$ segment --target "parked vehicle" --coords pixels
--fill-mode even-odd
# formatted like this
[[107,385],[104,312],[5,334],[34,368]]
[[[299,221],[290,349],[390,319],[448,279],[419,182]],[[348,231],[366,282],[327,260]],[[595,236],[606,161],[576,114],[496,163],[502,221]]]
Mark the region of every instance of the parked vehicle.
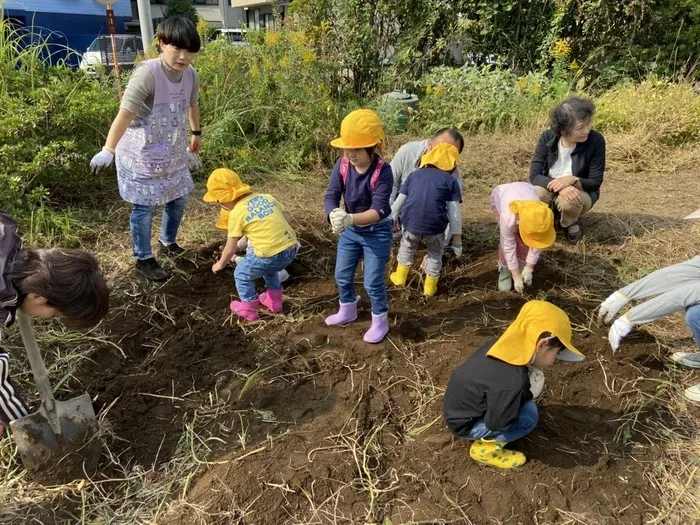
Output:
[[213,41],[219,38],[226,38],[232,43],[236,45],[247,45],[244,39],[247,31],[246,29],[238,28],[225,29],[221,28],[217,28],[212,34],[209,41]]
[[[80,69],[93,73],[96,65],[103,65],[107,70],[111,70],[114,66],[114,62],[111,39],[109,35],[100,35],[93,41],[83,55],[79,65]],[[118,63],[120,68],[129,69],[133,67],[137,54],[143,54],[144,48],[141,36],[129,34],[119,34],[115,35],[115,39]]]

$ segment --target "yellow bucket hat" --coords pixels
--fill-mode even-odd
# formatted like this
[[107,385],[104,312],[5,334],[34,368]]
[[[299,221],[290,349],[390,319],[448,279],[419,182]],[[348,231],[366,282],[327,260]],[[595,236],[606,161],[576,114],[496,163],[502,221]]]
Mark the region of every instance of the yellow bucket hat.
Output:
[[518,366],[528,365],[532,361],[537,343],[542,333],[549,332],[553,336],[557,337],[566,348],[557,355],[558,360],[573,362],[581,361],[585,358],[582,353],[574,347],[571,342],[572,332],[570,322],[566,313],[556,306],[545,301],[534,300],[526,303],[520,311],[516,319],[487,353],[488,356],[494,357],[510,364]]
[[341,124],[340,137],[335,139],[330,143],[332,147],[343,149],[355,149],[371,147],[384,142],[385,138],[381,121],[377,114],[374,111],[366,109],[361,109],[350,112],[344,119]]
[[230,169],[220,168],[213,171],[209,177],[207,183],[207,192],[202,199],[206,202],[215,202],[222,203],[231,202],[242,196],[251,192],[250,186],[243,183],[238,175]]
[[552,245],[556,238],[556,233],[554,227],[554,216],[552,211],[547,205],[540,201],[527,200],[525,201],[514,201],[509,204],[509,210],[518,216],[519,233],[524,243],[529,247],[535,249],[543,249]]
[[230,211],[221,207],[219,218],[215,225],[216,228],[224,230],[228,230],[228,222]]
[[449,172],[453,170],[459,163],[460,158],[459,151],[454,145],[443,142],[436,145],[421,157],[420,166],[421,168],[427,165],[432,165],[441,170]]

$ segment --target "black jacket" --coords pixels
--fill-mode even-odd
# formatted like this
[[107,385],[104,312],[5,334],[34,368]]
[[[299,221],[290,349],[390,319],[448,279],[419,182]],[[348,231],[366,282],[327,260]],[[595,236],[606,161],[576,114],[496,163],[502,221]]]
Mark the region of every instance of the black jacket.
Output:
[[8,326],[12,324],[15,318],[15,314],[19,299],[18,294],[7,274],[18,255],[22,246],[17,224],[9,214],[0,211],[0,325]]
[[456,436],[466,436],[476,421],[483,417],[486,427],[490,430],[498,432],[505,431],[518,417],[521,407],[532,398],[527,366],[516,366],[485,355],[496,341],[494,340],[482,346],[464,363],[454,372],[448,384],[444,401],[444,415],[447,426]]
[[[605,169],[605,141],[604,136],[592,129],[586,142],[578,143],[572,153],[572,174],[579,178],[583,190],[594,195],[594,202],[598,199]],[[553,180],[549,175],[549,170],[556,162],[558,155],[559,136],[551,129],[544,132],[539,138],[530,169],[530,180],[531,184],[545,188]]]

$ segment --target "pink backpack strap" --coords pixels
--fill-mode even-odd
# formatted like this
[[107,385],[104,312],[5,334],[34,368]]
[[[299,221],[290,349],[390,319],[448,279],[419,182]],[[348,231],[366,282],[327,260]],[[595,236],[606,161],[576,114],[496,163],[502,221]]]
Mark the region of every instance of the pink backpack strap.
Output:
[[374,191],[378,183],[381,171],[385,163],[382,158],[379,158],[375,169],[370,180],[370,191]]
[[346,186],[346,181],[348,176],[349,170],[349,160],[344,155],[341,159],[339,170],[340,179],[344,187]]

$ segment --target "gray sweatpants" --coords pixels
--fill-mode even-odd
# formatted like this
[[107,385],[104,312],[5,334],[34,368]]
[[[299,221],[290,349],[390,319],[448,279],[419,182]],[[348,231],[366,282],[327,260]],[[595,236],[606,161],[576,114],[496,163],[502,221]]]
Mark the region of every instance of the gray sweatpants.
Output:
[[403,265],[410,267],[414,261],[416,251],[421,243],[427,247],[428,251],[426,265],[426,272],[429,277],[438,277],[442,267],[442,258],[445,240],[445,233],[430,235],[416,235],[404,230],[402,236],[397,258],[398,262]]
[[632,300],[637,300],[655,296],[655,297],[629,310],[628,315],[630,322],[635,325],[649,323],[692,306],[700,303],[700,255],[687,261],[655,271],[643,278],[623,288],[619,292]]

